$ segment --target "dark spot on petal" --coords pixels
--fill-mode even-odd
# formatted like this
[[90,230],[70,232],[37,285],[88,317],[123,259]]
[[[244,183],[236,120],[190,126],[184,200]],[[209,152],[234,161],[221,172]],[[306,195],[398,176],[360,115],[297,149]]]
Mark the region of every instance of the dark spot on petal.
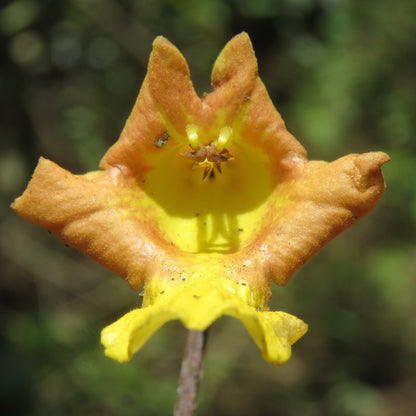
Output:
[[200,296],[196,295],[194,295],[192,296],[196,299],[200,299]]
[[169,140],[170,138],[169,132],[168,134],[167,130],[164,134],[157,139],[156,140],[154,143],[155,147],[159,148],[160,149],[164,147]]

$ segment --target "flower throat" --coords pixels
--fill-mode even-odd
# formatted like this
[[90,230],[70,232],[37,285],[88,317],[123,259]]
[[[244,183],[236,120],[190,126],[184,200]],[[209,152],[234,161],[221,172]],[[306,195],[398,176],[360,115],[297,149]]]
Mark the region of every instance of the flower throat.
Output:
[[221,164],[234,159],[230,153],[229,148],[232,142],[232,138],[233,132],[232,128],[228,126],[221,128],[218,139],[211,142],[207,145],[200,143],[200,139],[198,133],[198,127],[193,124],[189,124],[185,127],[191,151],[182,153],[180,154],[194,162],[193,168],[199,168],[203,169],[203,174],[202,179],[213,178],[215,177],[215,171],[221,174],[222,173]]

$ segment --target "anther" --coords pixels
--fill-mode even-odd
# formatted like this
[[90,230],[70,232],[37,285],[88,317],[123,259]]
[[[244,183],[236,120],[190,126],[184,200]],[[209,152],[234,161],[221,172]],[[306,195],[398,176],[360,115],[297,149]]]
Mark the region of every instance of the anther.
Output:
[[220,152],[225,148],[229,148],[232,139],[232,135],[233,131],[231,127],[227,126],[226,126],[222,128],[221,127],[219,134],[216,147],[218,152]]
[[189,143],[192,149],[195,150],[199,147],[198,127],[196,125],[192,124],[188,124],[187,126],[186,124],[186,131]]

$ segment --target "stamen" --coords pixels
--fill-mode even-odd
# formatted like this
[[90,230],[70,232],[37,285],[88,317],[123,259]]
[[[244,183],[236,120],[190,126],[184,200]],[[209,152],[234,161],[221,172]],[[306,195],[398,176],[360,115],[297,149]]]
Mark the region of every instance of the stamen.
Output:
[[214,163],[206,159],[202,162],[198,163],[197,167],[203,168],[203,175],[202,180],[206,180],[208,177],[213,178],[212,173],[213,175]]
[[187,125],[186,126],[186,131],[189,143],[192,149],[195,150],[199,147],[198,127],[199,126],[197,126],[193,124],[189,124]]
[[216,147],[218,152],[220,152],[225,148],[229,147],[232,139],[233,130],[230,126],[226,126],[222,128],[221,127],[219,134]]
[[203,168],[203,179],[215,177],[214,170],[221,174],[222,172],[222,168],[221,164],[231,160],[233,160],[233,158],[229,151],[230,143],[231,145],[233,131],[231,127],[224,127],[220,129],[218,139],[206,145],[201,143],[198,134],[198,126],[193,124],[186,125],[186,134],[192,151],[181,153],[181,155],[194,161],[193,168]]

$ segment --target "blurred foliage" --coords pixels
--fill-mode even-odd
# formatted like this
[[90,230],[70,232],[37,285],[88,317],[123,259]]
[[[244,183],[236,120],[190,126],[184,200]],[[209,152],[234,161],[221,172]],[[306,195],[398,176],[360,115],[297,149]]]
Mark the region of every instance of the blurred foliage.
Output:
[[160,330],[129,364],[119,364],[105,357],[99,343],[99,331],[138,303],[137,295],[109,272],[12,213],[7,205],[23,190],[40,154],[75,172],[95,169],[103,153],[116,139],[133,104],[143,78],[153,38],[162,33],[181,49],[189,63],[198,93],[210,90],[209,77],[213,61],[227,40],[244,29],[250,34],[258,57],[261,76],[290,131],[305,145],[311,158],[332,160],[346,153],[384,150],[393,158],[384,168],[388,189],[379,206],[369,217],[337,239],[301,270],[286,288],[275,287],[271,307],[295,314],[310,323],[310,331],[296,346],[288,364],[278,368],[264,362],[243,327],[233,319],[223,318],[212,327],[206,359],[199,411],[199,415],[291,415],[383,416],[416,414],[414,391],[416,387],[416,257],[415,234],[416,212],[416,125],[416,1],[366,0],[211,0],[75,0],[64,2],[45,0],[6,1],[0,9],[1,109],[0,189],[1,195],[0,276],[2,327],[0,353],[1,370],[0,391],[2,414],[25,415],[168,415],[173,406],[185,331],[175,322]]

